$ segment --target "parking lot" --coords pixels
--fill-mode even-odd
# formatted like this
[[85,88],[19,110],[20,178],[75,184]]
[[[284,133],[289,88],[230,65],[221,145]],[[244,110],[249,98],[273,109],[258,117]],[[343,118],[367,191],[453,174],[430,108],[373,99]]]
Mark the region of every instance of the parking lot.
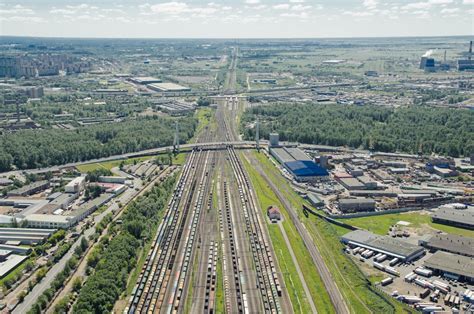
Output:
[[[466,311],[474,311],[474,307],[473,303],[469,303],[467,299],[464,295],[467,289],[474,292],[474,285],[446,278],[433,274],[429,275],[429,270],[426,275],[415,274],[415,270],[426,269],[423,266],[425,261],[434,254],[425,250],[425,255],[414,261],[407,263],[399,262],[392,266],[399,274],[399,276],[377,269],[374,264],[378,252],[374,252],[372,256],[365,258],[361,256],[361,251],[357,252],[356,247],[352,247],[351,249],[346,251],[364,272],[374,274],[382,275],[384,279],[391,277],[394,281],[383,286],[380,282],[376,285],[389,295],[414,306],[420,310],[424,308],[427,311],[437,311],[455,309]],[[387,267],[393,258],[387,256],[387,259],[378,263]],[[443,293],[443,289],[432,284],[435,282],[441,286],[445,284],[447,288],[447,293]],[[405,279],[407,276],[411,277],[409,281]],[[446,295],[450,296],[445,303]],[[459,304],[455,304],[458,299]],[[470,302],[474,302],[472,298]]]

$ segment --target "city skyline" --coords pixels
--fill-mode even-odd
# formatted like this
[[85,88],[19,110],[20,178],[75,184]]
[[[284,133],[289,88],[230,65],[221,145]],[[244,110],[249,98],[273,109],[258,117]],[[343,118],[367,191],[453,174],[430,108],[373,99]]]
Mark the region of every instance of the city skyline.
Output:
[[252,0],[210,2],[206,1],[104,1],[99,4],[89,1],[68,1],[52,0],[35,2],[31,1],[5,0],[0,6],[0,35],[60,37],[163,38],[295,38],[340,37],[447,36],[474,34],[474,0],[447,0],[401,1],[358,0],[322,1],[300,0],[278,1]]

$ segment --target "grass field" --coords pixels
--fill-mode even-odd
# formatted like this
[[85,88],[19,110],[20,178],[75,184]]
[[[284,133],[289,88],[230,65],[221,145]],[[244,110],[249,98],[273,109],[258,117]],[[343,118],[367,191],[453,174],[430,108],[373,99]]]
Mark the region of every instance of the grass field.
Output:
[[367,279],[354,262],[347,257],[342,251],[343,247],[339,240],[340,234],[346,231],[337,228],[323,220],[311,215],[307,219],[302,212],[302,204],[306,202],[289,186],[289,184],[265,155],[255,153],[257,159],[259,160],[265,171],[296,210],[300,219],[310,233],[332,275],[345,299],[351,312],[358,313],[402,313],[406,312],[407,308],[401,304],[375,290],[368,278]]
[[[325,313],[333,313],[334,309],[317,270],[309,254],[300,238],[285,209],[271,189],[264,180],[252,166],[244,159],[244,165],[248,172],[260,204],[261,208],[265,215],[265,209],[271,205],[275,205],[279,207],[284,217],[282,223],[289,239],[300,266],[314,302],[318,310]],[[271,224],[267,221],[267,225],[279,265],[283,274],[284,279],[295,313],[310,313],[311,309],[304,291],[295,266],[286,246],[282,233],[277,225]]]
[[118,167],[123,161],[125,165],[126,164],[131,164],[136,161],[136,162],[140,162],[154,158],[154,156],[145,156],[141,157],[133,158],[126,159],[116,160],[98,163],[90,163],[76,166],[76,167],[80,172],[84,173],[96,170],[101,168],[109,170],[115,167]]
[[474,231],[435,223],[432,222],[430,215],[417,212],[411,212],[407,213],[401,213],[357,218],[347,219],[340,219],[345,223],[362,228],[381,235],[387,234],[390,227],[399,221],[406,221],[411,223],[410,227],[420,227],[427,226],[448,233],[472,237],[474,237]]

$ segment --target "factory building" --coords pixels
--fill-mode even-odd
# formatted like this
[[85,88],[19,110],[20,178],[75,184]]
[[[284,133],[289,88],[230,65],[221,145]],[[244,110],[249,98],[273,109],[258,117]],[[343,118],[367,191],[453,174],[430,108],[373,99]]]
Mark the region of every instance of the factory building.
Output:
[[85,187],[86,178],[83,176],[79,176],[70,181],[65,187],[65,192],[70,193],[79,193],[83,191]]
[[8,196],[28,196],[39,192],[49,187],[49,183],[46,179],[42,181],[37,181],[17,189],[12,190],[7,193]]
[[154,84],[149,84],[146,86],[152,90],[159,92],[184,92],[191,91],[190,87],[186,87],[173,83],[152,83]]
[[312,205],[315,207],[317,207],[324,206],[325,204],[323,200],[318,196],[314,193],[308,193],[307,196],[307,198],[311,204]]
[[142,76],[144,77],[134,77],[130,78],[130,82],[131,81],[134,83],[144,85],[156,83],[162,83],[162,80],[157,78],[146,76]]
[[296,181],[301,182],[311,182],[318,181],[327,180],[329,176],[327,170],[319,166],[311,160],[299,160],[295,161],[287,162],[283,164],[285,168],[292,174]]
[[439,251],[438,250],[451,253],[470,257],[474,257],[474,238],[461,236],[452,234],[435,234],[425,241],[422,241],[419,243],[428,249],[435,251]]
[[438,209],[435,213],[432,214],[432,221],[438,223],[450,225],[473,230],[474,228],[474,208],[470,207],[467,209],[459,209],[443,207]]
[[385,254],[389,256],[398,258],[401,262],[409,262],[422,256],[425,252],[423,248],[400,239],[387,236],[380,236],[364,230],[356,230],[348,233],[341,237],[342,242],[352,247],[362,247],[376,252]]
[[0,278],[3,278],[13,271],[16,268],[24,262],[22,261],[27,260],[28,256],[24,256],[13,254],[11,254],[11,251],[2,251],[1,255],[3,255],[3,261],[0,262]]
[[438,251],[429,258],[424,262],[424,267],[434,270],[436,274],[439,274],[447,278],[452,279],[474,283],[474,258],[465,256],[458,255],[441,251]]
[[459,71],[470,71],[474,70],[474,62],[472,59],[472,49],[473,41],[470,41],[470,45],[468,53],[468,57],[469,58],[465,59],[458,60],[457,65]]
[[0,243],[8,244],[14,242],[19,244],[30,245],[41,243],[47,239],[55,230],[53,229],[41,229],[19,228],[0,228]]
[[36,214],[32,214],[25,217],[28,223],[28,227],[35,228],[46,228],[51,229],[49,228],[60,229],[68,229],[73,225],[71,216],[53,215]]
[[338,176],[337,181],[348,190],[362,190],[366,188],[366,186],[361,182],[355,178],[351,177],[339,177]]
[[368,198],[357,198],[353,199],[340,199],[338,203],[338,206],[341,211],[345,213],[349,212],[370,211],[374,211],[376,203],[375,200]]

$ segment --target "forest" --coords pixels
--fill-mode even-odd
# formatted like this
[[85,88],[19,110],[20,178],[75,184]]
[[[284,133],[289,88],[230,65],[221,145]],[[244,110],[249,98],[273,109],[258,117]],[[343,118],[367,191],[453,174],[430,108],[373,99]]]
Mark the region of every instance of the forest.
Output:
[[[173,144],[174,118],[155,117],[142,118],[115,123],[95,125],[68,131],[52,129],[36,130],[23,130],[12,133],[5,133],[0,136],[0,172],[11,170],[13,166],[17,169],[29,169],[89,160],[170,145]],[[197,125],[197,120],[191,116],[179,119],[180,131],[180,140],[184,142],[191,138]]]
[[255,107],[245,112],[241,121],[241,129],[245,139],[255,139],[254,128],[248,127],[258,116],[260,123],[260,137],[268,139],[269,132],[278,132],[281,141],[296,141],[302,143],[338,146],[345,146],[387,152],[398,152],[430,154],[435,153],[454,157],[469,156],[474,150],[474,110],[453,109],[423,106],[415,106],[400,108],[393,108],[371,105],[362,106],[350,105],[320,104],[282,104]]
[[147,242],[151,241],[173,190],[176,177],[174,176],[167,179],[160,185],[156,185],[149,191],[128,206],[122,216],[123,224],[114,225],[110,230],[107,238],[101,251],[96,253],[98,259],[93,262],[88,261],[88,266],[92,272],[80,292],[76,303],[73,309],[73,313],[110,313],[117,299],[126,288],[128,275],[137,264],[139,257],[140,248],[144,247]]

